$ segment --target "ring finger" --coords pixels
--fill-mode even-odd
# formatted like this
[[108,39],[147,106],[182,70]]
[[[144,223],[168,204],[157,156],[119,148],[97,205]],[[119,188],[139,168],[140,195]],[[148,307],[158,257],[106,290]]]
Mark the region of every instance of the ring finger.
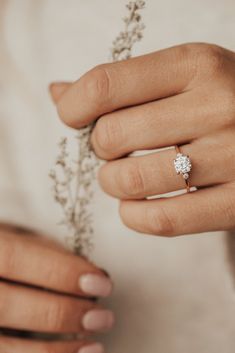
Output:
[[[99,180],[104,191],[115,197],[122,199],[141,199],[152,196],[176,191],[185,188],[185,183],[181,175],[176,175],[173,162],[176,156],[176,149],[167,149],[142,156],[125,158],[109,162],[102,166],[99,172]],[[192,172],[190,176],[190,185],[199,187],[219,184],[231,181],[234,175],[234,151],[226,147],[230,145],[229,141],[233,138],[233,132],[225,130],[225,131],[195,141],[180,148],[182,153],[189,156],[192,163]]]

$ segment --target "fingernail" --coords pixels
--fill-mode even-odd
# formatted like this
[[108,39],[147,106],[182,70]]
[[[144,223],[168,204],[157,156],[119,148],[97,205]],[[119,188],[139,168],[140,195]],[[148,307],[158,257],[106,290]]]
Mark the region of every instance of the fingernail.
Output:
[[78,352],[79,353],[104,353],[104,349],[103,345],[99,343],[97,343],[87,346],[81,348]]
[[114,314],[109,310],[101,310],[95,309],[97,310],[92,310],[86,313],[83,318],[82,322],[84,329],[91,331],[105,331],[109,330],[113,327],[114,323]]
[[94,274],[85,274],[87,275],[82,275],[79,280],[79,285],[82,291],[88,295],[106,297],[110,295],[111,295],[112,289],[113,286],[111,281],[108,277]]

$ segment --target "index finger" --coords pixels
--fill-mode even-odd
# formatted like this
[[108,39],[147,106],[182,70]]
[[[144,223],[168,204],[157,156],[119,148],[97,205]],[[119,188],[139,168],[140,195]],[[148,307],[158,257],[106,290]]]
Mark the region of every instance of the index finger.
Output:
[[63,248],[59,246],[53,246],[45,241],[41,241],[40,237],[35,237],[31,235],[23,235],[15,234],[9,230],[0,230],[0,276],[5,279],[58,292],[84,296],[97,296],[105,297],[111,294],[112,289],[112,285],[111,281],[103,271],[90,262],[88,262],[85,258],[76,256]]
[[192,45],[188,44],[170,48],[153,53],[123,61],[109,64],[100,65],[89,71],[78,80],[67,88],[56,102],[59,115],[64,122],[71,127],[78,128],[85,126],[95,120],[100,116],[109,112],[128,106],[140,104],[176,94],[181,92],[188,88],[194,73],[194,65],[190,65],[189,61],[193,60],[190,54],[192,50]]

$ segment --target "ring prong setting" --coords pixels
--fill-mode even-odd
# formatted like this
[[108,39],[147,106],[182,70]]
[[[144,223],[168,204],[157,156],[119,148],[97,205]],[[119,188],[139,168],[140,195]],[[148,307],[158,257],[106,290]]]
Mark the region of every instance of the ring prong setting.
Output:
[[188,155],[183,155],[185,154],[181,153],[180,148],[177,144],[175,147],[176,153],[176,157],[174,160],[174,167],[177,174],[182,176],[185,182],[186,186],[187,193],[191,192],[190,191],[190,182],[189,184],[190,173],[192,169],[192,164],[190,159]]
[[192,164],[189,157],[180,153],[179,152],[176,156],[176,157],[174,160],[174,166],[177,174],[181,174],[186,181],[189,177],[189,173],[190,173],[192,168]]

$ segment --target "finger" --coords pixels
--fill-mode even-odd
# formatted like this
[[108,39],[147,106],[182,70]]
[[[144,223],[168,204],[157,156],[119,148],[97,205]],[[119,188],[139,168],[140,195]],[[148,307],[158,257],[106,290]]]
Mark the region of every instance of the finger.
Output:
[[84,126],[104,114],[124,107],[143,103],[176,94],[189,88],[195,72],[195,45],[190,44],[175,47],[146,55],[115,63],[109,64],[101,65],[90,71],[83,76],[70,87],[63,95],[57,104],[58,112],[63,121],[70,126],[77,128]]
[[[177,176],[174,165],[174,160],[176,156],[175,148],[163,150],[142,156],[130,157],[108,162],[100,168],[98,175],[99,182],[104,191],[112,196],[122,199],[142,199],[147,197],[171,192],[184,189],[185,187],[185,182],[181,174]],[[235,175],[234,170],[234,152],[231,148],[227,148],[234,138],[234,133],[230,134],[221,132],[219,137],[217,133],[212,137],[202,138],[190,144],[184,145],[180,147],[182,153],[189,156],[192,164],[192,168],[189,181],[191,186],[202,187],[224,183],[233,180]]]
[[[221,87],[208,88],[208,84],[204,86],[179,95],[133,107],[119,110],[105,115],[99,118],[92,133],[91,140],[92,145],[95,152],[100,158],[110,160],[115,159],[135,151],[153,149],[185,143],[227,126],[229,122],[234,115],[233,103],[226,93],[221,93]],[[222,99],[224,104],[217,105],[217,102]]]
[[28,330],[37,332],[60,333],[80,333],[109,330],[112,326],[114,321],[112,312],[103,309],[90,300],[80,299],[63,295],[58,295],[51,293],[21,286],[17,286],[1,282],[0,285],[0,299],[1,307],[0,326],[3,327],[21,330]]
[[76,256],[68,251],[66,251],[61,247],[56,247],[48,246],[47,242],[42,242],[38,237],[26,236],[19,236],[10,232],[6,234],[6,231],[0,230],[0,276],[4,278],[61,292],[80,295],[97,296],[101,296],[105,297],[110,295],[112,291],[112,283],[102,270],[95,267],[95,265],[89,262],[84,258]]
[[232,229],[235,225],[235,185],[231,184],[224,184],[224,185],[198,190],[194,192],[173,197],[160,199],[139,201],[121,201],[120,206],[120,214],[123,221],[126,226],[139,232],[148,234],[166,236],[173,236],[196,233]]
[[67,82],[56,82],[49,85],[49,91],[52,99],[55,104],[57,103],[62,96],[71,85],[71,83]]
[[6,353],[47,353],[51,352],[56,353],[104,353],[104,349],[102,345],[98,343],[86,342],[75,342],[77,341],[69,342],[40,342],[29,340],[13,338],[1,336],[0,339],[0,351]]

